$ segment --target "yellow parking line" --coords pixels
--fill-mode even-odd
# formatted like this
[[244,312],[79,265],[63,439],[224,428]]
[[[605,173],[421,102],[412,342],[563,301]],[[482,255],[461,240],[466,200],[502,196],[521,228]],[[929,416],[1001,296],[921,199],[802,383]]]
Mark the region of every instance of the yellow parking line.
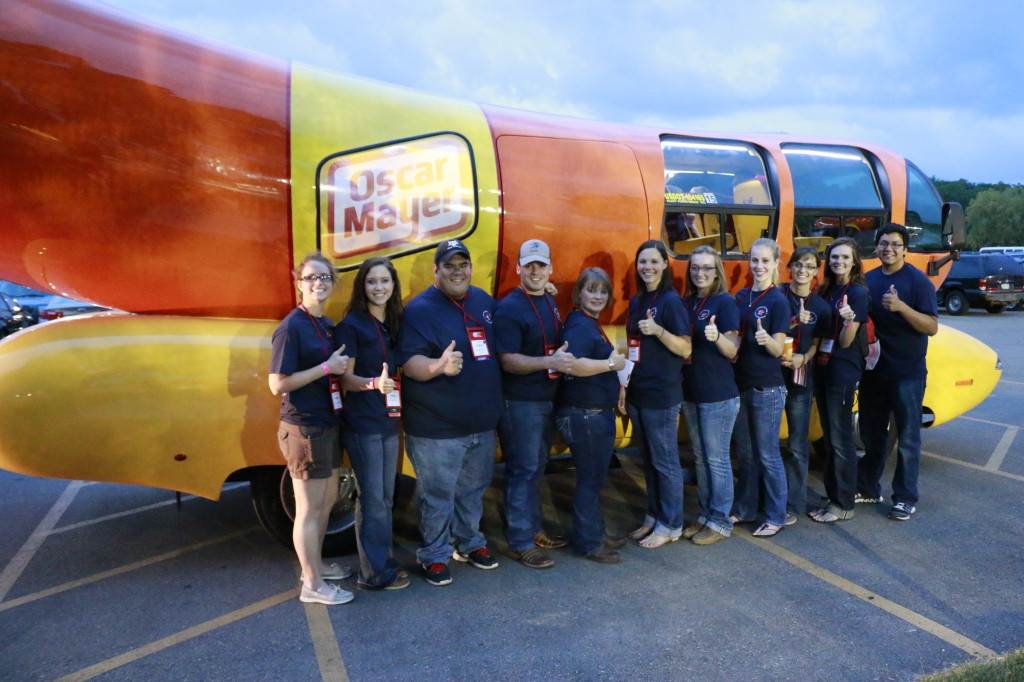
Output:
[[997,657],[996,652],[926,617],[887,599],[799,556],[769,541],[752,536],[747,530],[737,528],[733,530],[734,534],[815,577],[820,579],[841,590],[889,613],[977,658]]
[[333,625],[328,615],[327,606],[316,604],[304,604],[306,617],[313,643],[319,669],[324,682],[349,682],[349,677],[342,657]]
[[247,617],[297,597],[297,589],[291,589],[282,593],[208,621],[117,656],[105,660],[61,678],[57,682],[66,682],[87,680],[143,658]]
[[244,530],[238,531],[155,556],[62,584],[0,603],[0,612],[72,589],[79,587],[168,560],[205,547],[216,544],[253,532],[258,527],[254,526]]

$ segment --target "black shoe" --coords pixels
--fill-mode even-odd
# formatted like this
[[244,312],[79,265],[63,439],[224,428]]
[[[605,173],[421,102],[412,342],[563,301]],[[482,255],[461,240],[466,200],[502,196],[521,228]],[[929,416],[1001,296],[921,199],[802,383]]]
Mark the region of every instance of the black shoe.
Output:
[[485,570],[497,568],[499,564],[495,558],[486,547],[482,547],[467,554],[463,554],[456,549],[453,553],[453,558],[458,561],[471,563],[475,567]]
[[628,542],[627,537],[621,537],[605,536],[602,541],[603,547],[612,550],[617,550],[625,547]]
[[429,584],[437,586],[444,586],[450,584],[452,580],[450,572],[446,564],[437,562],[427,565],[423,565],[426,580]]
[[511,558],[518,561],[527,567],[537,569],[547,569],[553,567],[554,562],[540,547],[534,546],[521,551],[510,550],[509,555]]
[[584,556],[584,558],[598,563],[609,564],[616,564],[621,562],[621,554],[619,551],[602,547],[596,551],[590,554]]

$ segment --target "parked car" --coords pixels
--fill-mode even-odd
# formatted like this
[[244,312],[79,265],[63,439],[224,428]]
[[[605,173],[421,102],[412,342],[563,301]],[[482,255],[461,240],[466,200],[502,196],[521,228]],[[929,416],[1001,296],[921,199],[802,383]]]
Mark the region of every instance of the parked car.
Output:
[[12,282],[0,281],[0,293],[10,296],[33,318],[37,321],[51,320],[78,314],[109,310],[105,307],[35,290]]
[[14,298],[4,293],[0,293],[0,339],[23,328],[30,326],[38,321],[34,314],[34,311],[31,312],[22,307]]
[[951,315],[961,315],[973,306],[983,308],[992,313],[1001,313],[1009,306],[1017,307],[1024,298],[1024,277],[1021,273],[1021,265],[1012,258],[1001,253],[989,252],[962,252],[958,261],[954,262],[948,275],[937,292],[938,300]]

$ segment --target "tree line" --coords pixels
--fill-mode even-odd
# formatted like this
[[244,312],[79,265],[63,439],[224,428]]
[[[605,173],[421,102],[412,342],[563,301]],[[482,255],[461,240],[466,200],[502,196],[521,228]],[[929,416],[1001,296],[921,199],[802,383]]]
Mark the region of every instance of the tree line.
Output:
[[967,244],[969,249],[976,250],[984,246],[997,246],[1024,245],[1024,185],[1009,185],[1005,183],[972,183],[964,179],[948,181],[931,178],[944,201],[958,202],[965,207],[967,224]]

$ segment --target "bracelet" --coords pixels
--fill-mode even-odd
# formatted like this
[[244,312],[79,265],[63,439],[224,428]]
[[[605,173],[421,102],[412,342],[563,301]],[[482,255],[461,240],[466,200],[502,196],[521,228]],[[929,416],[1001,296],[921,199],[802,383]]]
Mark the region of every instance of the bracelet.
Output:
[[663,335],[665,330],[663,326],[658,337],[659,341],[661,339]]
[[331,373],[328,365],[327,362],[324,362],[320,364],[320,366],[323,371],[325,375],[329,375]]
[[366,385],[365,390],[373,390],[377,388],[376,383],[379,377],[373,377]]
[[844,328],[848,328],[853,326],[853,322],[844,320],[843,327]]

